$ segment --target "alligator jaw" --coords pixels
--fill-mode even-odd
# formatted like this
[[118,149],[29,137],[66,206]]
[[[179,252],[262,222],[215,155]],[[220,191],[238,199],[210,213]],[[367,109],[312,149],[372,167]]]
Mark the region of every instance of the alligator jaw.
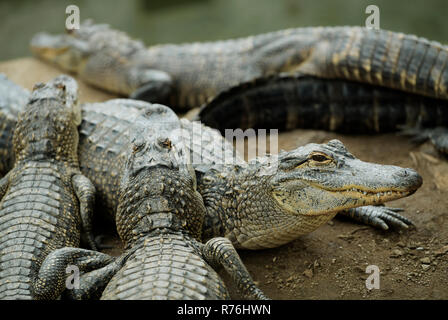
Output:
[[[338,197],[350,199],[351,201],[347,200],[347,203],[354,201],[360,204],[351,207],[355,207],[371,205],[376,205],[406,197],[413,194],[418,188],[421,184],[421,183],[413,189],[405,190],[403,191],[390,189],[386,190],[384,189],[380,191],[379,190],[371,191],[366,191],[362,189],[353,188],[342,190],[326,190],[333,194],[335,198]],[[344,206],[337,206],[327,212],[318,212],[308,211],[305,215],[314,215],[331,214],[348,208]]]
[[351,197],[365,201],[364,205],[368,205],[381,203],[398,199],[411,195],[416,192],[423,182],[421,178],[417,173],[414,184],[409,186],[408,188],[392,188],[368,189],[360,187],[352,186],[342,189],[325,189],[326,191],[334,193],[343,195],[345,197]]

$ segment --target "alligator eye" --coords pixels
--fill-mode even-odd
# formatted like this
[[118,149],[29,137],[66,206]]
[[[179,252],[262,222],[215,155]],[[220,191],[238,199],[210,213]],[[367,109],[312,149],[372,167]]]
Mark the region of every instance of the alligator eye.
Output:
[[132,145],[132,149],[134,153],[138,152],[139,151],[144,147],[144,143],[135,143]]
[[172,146],[171,143],[170,139],[167,138],[159,140],[159,145],[167,149],[171,149]]
[[309,159],[315,162],[322,164],[328,163],[332,161],[332,158],[327,155],[323,153],[317,152],[315,152],[310,154]]

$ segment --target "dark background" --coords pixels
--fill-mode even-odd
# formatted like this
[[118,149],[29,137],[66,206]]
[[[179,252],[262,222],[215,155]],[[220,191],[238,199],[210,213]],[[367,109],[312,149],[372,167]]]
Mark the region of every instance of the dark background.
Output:
[[306,26],[365,25],[365,8],[370,4],[376,4],[380,9],[380,28],[414,34],[447,43],[448,35],[448,0],[415,0],[411,1],[385,0],[211,0],[83,0],[44,0],[40,1],[30,0],[0,0],[0,59],[4,60],[30,55],[28,44],[32,36],[39,31],[61,33],[64,29],[66,16],[65,7],[75,3],[80,9],[81,21],[91,18],[100,23],[109,23],[115,28],[125,31],[134,37],[142,39],[146,44],[188,42],[231,38],[272,31],[285,28]]

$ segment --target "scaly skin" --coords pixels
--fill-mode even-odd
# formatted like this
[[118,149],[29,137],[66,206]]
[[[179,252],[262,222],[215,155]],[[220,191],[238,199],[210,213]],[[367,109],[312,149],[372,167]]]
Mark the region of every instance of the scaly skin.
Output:
[[323,79],[307,76],[283,74],[253,81],[239,85],[221,93],[203,107],[196,118],[206,125],[218,129],[223,134],[227,128],[240,128],[244,130],[250,128],[276,128],[281,131],[299,128],[306,128],[333,131],[345,133],[379,133],[397,131],[404,128],[434,128],[440,126],[448,127],[448,100],[437,99],[386,88],[337,79]]
[[0,299],[27,299],[38,298],[41,284],[34,282],[42,262],[51,251],[66,246],[78,246],[80,241],[81,227],[89,234],[90,245],[94,246],[90,223],[90,218],[94,197],[94,188],[90,181],[82,175],[79,169],[77,153],[78,137],[77,125],[81,122],[81,113],[77,101],[77,84],[71,77],[60,76],[48,83],[36,85],[26,107],[19,115],[13,138],[14,151],[16,155],[14,166],[10,172],[0,180]]
[[[238,255],[228,239],[215,238],[204,244],[200,243],[203,220],[205,216],[205,208],[200,195],[196,190],[196,176],[189,163],[189,152],[184,146],[180,123],[173,111],[163,105],[147,105],[131,131],[131,142],[120,188],[119,203],[116,218],[117,230],[125,246],[125,251],[121,269],[114,275],[104,290],[101,299],[130,299],[134,300],[151,299],[229,299],[225,285],[210,265],[224,266],[246,296],[250,298],[265,299],[264,294],[256,287]],[[76,249],[66,248],[56,251],[46,259],[45,266],[51,267],[46,272],[48,283],[62,283],[65,258],[72,252],[72,262],[84,264],[92,258],[88,253],[80,249],[76,258]],[[98,256],[98,265],[103,265],[108,257]],[[95,281],[94,277],[90,276],[88,281]]]
[[[132,100],[118,99],[103,103],[89,104],[83,105],[83,121],[80,127],[80,140],[79,153],[81,170],[94,184],[97,190],[97,202],[110,216],[114,217],[117,205],[119,183],[126,155],[127,142],[129,138],[129,130],[147,105],[146,103]],[[243,168],[237,175],[244,176],[244,179],[258,181],[252,177],[244,175],[247,164],[238,157],[232,158],[233,150],[232,145],[225,141],[217,131],[184,119],[180,122],[185,131],[185,135],[191,135],[190,148],[194,157],[193,166],[197,174],[198,188],[204,198],[207,194],[207,181],[210,177],[220,180],[219,185],[227,186],[228,178],[219,174],[219,170],[215,170],[218,174],[204,174],[213,169],[215,164],[219,165],[225,163],[225,159],[233,159],[232,167],[237,166]],[[405,227],[412,223],[405,218],[392,213],[388,208],[380,207],[364,207],[351,210],[349,216],[379,228],[387,229],[389,225],[397,227]],[[207,237],[223,236],[226,223],[214,210],[208,210],[204,224],[204,233]],[[272,202],[272,197],[265,198],[261,197],[252,202],[253,210],[259,213],[244,221],[249,230],[263,220],[265,210],[261,204],[265,202]],[[224,187],[219,190],[223,198],[226,192],[234,192],[231,187]],[[246,214],[238,211],[232,213],[235,217]],[[259,187],[261,190],[270,186],[259,183]],[[247,186],[238,186],[239,190],[243,192]],[[278,233],[274,223],[271,232]],[[289,220],[291,216],[287,214],[285,219]],[[339,213],[347,215],[344,210]],[[195,159],[197,155],[201,155],[199,159]]]
[[410,35],[381,30],[371,30],[360,27],[318,27],[290,29],[233,40],[175,45],[171,44],[159,45],[146,48],[142,42],[130,38],[124,33],[111,29],[106,25],[96,25],[87,20],[80,28],[66,35],[54,36],[40,32],[31,40],[31,49],[36,56],[56,64],[64,70],[76,73],[88,83],[113,92],[152,102],[164,102],[175,108],[189,108],[201,105],[222,91],[244,82],[282,72],[293,73],[299,72],[325,78],[337,78],[373,84],[437,98],[448,99],[448,48],[436,42]]

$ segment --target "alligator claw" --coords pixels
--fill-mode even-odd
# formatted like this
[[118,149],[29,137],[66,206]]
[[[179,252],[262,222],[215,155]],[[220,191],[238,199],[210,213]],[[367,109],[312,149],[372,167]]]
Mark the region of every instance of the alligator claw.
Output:
[[401,208],[394,208],[383,206],[363,206],[365,207],[360,207],[346,210],[339,213],[350,218],[354,220],[370,226],[384,230],[388,230],[390,226],[396,228],[400,228],[407,229],[411,226],[414,226],[414,223],[409,219],[399,214],[398,212],[402,212],[404,210]]

